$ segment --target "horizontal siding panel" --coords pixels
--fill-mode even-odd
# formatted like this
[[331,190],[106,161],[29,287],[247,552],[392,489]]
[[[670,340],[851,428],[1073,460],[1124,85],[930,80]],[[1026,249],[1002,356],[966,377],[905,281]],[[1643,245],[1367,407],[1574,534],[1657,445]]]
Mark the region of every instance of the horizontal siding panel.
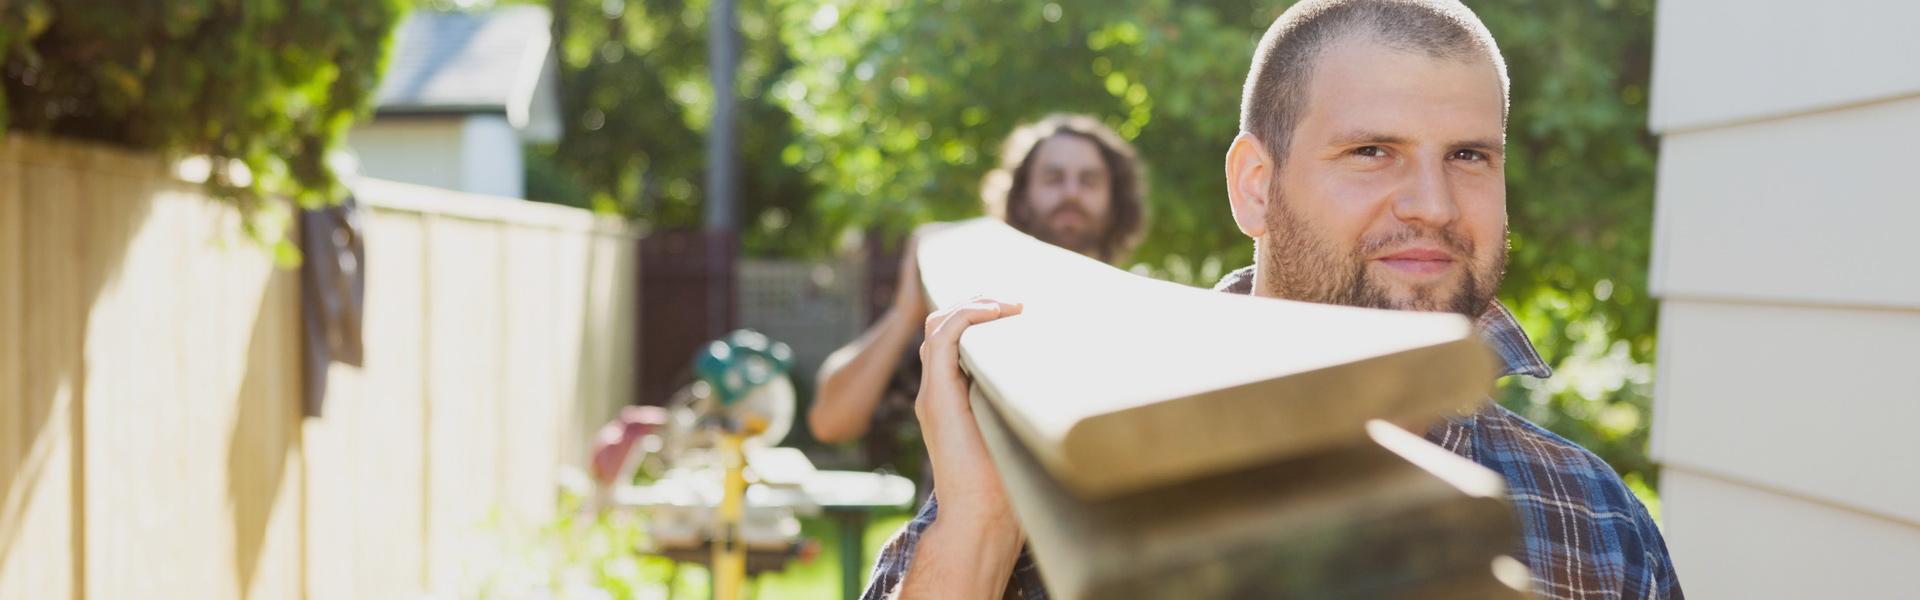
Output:
[[1920,70],[1913,67],[1915,57],[1920,57],[1920,35],[1915,35],[1914,23],[1920,23],[1920,2],[1873,0],[1826,0],[1816,3],[1783,0],[1663,0],[1657,4],[1650,125],[1657,131],[1665,132],[1823,109],[1920,93]]
[[1912,567],[1920,562],[1920,529],[1669,467],[1662,473],[1664,531],[1680,583],[1690,597],[1752,600],[1828,598],[1911,598],[1920,586],[1920,572]]
[[1912,225],[1920,221],[1920,170],[1913,162],[1920,153],[1920,98],[1732,128],[1666,136],[1657,183],[1654,293],[1669,298],[1713,298],[1813,304],[1920,309],[1920,272],[1912,258],[1920,254],[1920,236],[1913,235]]
[[1920,312],[1863,310],[1667,301],[1662,309],[1654,431],[1656,459],[1670,465],[1689,466],[1920,524],[1920,439],[1912,435],[1913,424],[1920,421],[1920,386],[1913,385],[1913,370],[1920,362]]

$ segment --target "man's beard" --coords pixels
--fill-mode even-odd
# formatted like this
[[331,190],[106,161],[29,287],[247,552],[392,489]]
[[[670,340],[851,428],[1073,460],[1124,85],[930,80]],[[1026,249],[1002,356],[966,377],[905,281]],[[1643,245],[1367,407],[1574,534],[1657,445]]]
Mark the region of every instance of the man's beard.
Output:
[[[1016,227],[1040,240],[1059,247],[1102,260],[1106,260],[1100,241],[1107,227],[1106,223],[1096,221],[1093,216],[1074,202],[1063,202],[1047,214],[1037,216],[1031,208],[1020,211],[1025,218]],[[1058,229],[1053,226],[1056,217],[1065,211],[1079,212],[1083,226],[1077,229]]]
[[[1480,258],[1471,240],[1451,229],[1405,224],[1389,233],[1362,239],[1355,249],[1341,249],[1323,239],[1297,216],[1275,189],[1267,220],[1268,232],[1256,249],[1262,256],[1261,277],[1265,293],[1292,300],[1372,308],[1457,313],[1476,319],[1492,302],[1503,275],[1507,256],[1502,230],[1502,246]],[[1408,298],[1394,298],[1389,283],[1368,270],[1373,266],[1365,257],[1420,239],[1433,241],[1465,262],[1466,270],[1457,283],[1439,283],[1412,287]]]

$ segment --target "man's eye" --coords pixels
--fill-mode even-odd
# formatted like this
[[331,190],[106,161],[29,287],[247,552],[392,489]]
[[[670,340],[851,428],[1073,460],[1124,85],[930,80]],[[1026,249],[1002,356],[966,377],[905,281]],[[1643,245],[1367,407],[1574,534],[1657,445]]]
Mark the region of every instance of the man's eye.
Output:
[[1353,150],[1352,153],[1356,155],[1368,157],[1385,157],[1385,152],[1384,148],[1377,146],[1365,146]]
[[1462,160],[1479,161],[1485,161],[1489,159],[1488,155],[1483,152],[1475,150],[1460,150],[1452,154],[1451,158]]

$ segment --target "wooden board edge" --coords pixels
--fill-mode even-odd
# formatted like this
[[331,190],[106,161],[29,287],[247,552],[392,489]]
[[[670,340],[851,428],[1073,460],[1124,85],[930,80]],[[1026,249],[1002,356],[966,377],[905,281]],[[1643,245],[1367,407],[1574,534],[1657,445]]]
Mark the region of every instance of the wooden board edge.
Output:
[[[1395,422],[1425,422],[1447,413],[1474,408],[1484,403],[1494,384],[1493,354],[1477,337],[1470,337],[1306,373],[1283,379],[1258,382],[1132,409],[1161,415],[1147,418],[1112,413],[1080,421],[1055,440],[1018,418],[1018,412],[1002,409],[999,413],[1055,477],[1084,499],[1112,497],[1284,460],[1367,438],[1366,423],[1377,418]],[[1219,445],[1191,448],[1185,453],[1166,453],[1149,448],[1108,442],[1117,436],[1090,434],[1108,420],[1127,418],[1134,422],[1173,424],[1191,422],[1166,417],[1183,412],[1207,410],[1236,414],[1259,414],[1263,407],[1253,406],[1313,388],[1342,384],[1340,369],[1352,367],[1418,371],[1446,375],[1444,392],[1421,393],[1409,379],[1375,406],[1349,407],[1332,423],[1291,431],[1275,429],[1284,439],[1245,437],[1250,442],[1236,446]],[[1177,439],[1206,439],[1218,429],[1235,423],[1200,424],[1200,430],[1159,433]],[[988,385],[989,399],[998,398]]]
[[[1166,577],[1185,581],[1214,581],[1224,568],[1244,573],[1264,569],[1269,559],[1293,565],[1313,551],[1299,545],[1312,540],[1334,554],[1323,568],[1349,560],[1375,563],[1371,569],[1403,569],[1396,581],[1381,584],[1383,592],[1485,590],[1486,568],[1518,544],[1521,524],[1509,501],[1497,486],[1468,493],[1446,477],[1433,474],[1417,454],[1452,454],[1415,437],[1417,447],[1362,444],[1329,452],[1343,457],[1330,465],[1327,454],[1301,458],[1319,478],[1338,482],[1332,489],[1307,481],[1287,492],[1283,482],[1303,472],[1295,465],[1272,465],[1196,483],[1184,489],[1164,489],[1119,499],[1084,501],[1072,496],[1027,453],[978,389],[971,396],[975,416],[1043,578],[1053,596],[1066,599],[1115,596],[1169,598],[1193,597],[1200,590],[1155,583]],[[1191,506],[1192,514],[1175,514],[1154,508],[1147,513],[1170,516],[1121,533],[1111,526],[1113,521],[1136,522],[1143,506]],[[1361,573],[1327,579],[1344,586],[1368,587],[1376,575]],[[1328,498],[1349,495],[1362,512],[1341,523],[1342,504]],[[1425,561],[1386,556],[1410,547],[1426,548]],[[1326,534],[1351,526],[1361,538],[1327,541]],[[1256,509],[1269,499],[1293,506],[1280,514]],[[1390,536],[1403,530],[1431,533],[1405,544]],[[1238,532],[1225,538],[1182,533],[1206,528]],[[1214,597],[1236,597],[1231,587],[1214,586]],[[1355,480],[1346,480],[1347,467],[1357,468]],[[1308,568],[1304,580],[1321,578]],[[1464,468],[1486,470],[1470,463]]]

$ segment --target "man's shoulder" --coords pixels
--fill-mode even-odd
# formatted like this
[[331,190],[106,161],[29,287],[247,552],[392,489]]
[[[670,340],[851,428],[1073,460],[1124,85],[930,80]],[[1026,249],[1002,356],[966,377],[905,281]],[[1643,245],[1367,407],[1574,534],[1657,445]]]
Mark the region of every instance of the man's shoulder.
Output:
[[1590,451],[1498,405],[1482,410],[1462,426],[1471,430],[1471,458],[1506,477],[1510,497],[1525,526],[1524,561],[1534,573],[1536,595],[1545,598],[1577,597],[1579,591],[1607,590],[1605,597],[1680,597],[1663,537],[1648,511],[1613,468]]
[[1629,507],[1644,509],[1620,476],[1609,464],[1589,450],[1496,404],[1480,412],[1473,421],[1476,461],[1500,472],[1508,478],[1510,490],[1518,501],[1528,500],[1523,495],[1538,496],[1541,500],[1559,503],[1578,501],[1595,512],[1594,518],[1633,516],[1601,514],[1606,510]]

